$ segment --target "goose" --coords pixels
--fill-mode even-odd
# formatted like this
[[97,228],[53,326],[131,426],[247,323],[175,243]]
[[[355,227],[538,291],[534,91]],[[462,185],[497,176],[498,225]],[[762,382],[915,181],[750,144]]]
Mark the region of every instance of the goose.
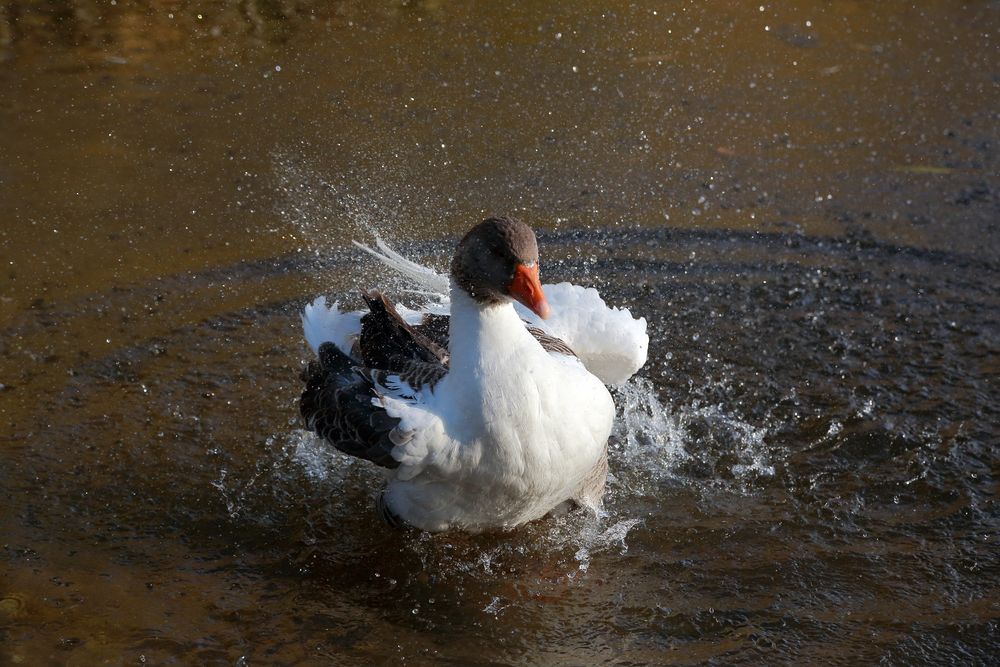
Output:
[[[348,312],[320,297],[305,307],[302,318],[305,337],[317,356],[304,368],[300,411],[307,428],[343,453],[368,460],[386,470],[387,483],[377,497],[378,512],[389,525],[406,525],[430,532],[510,530],[567,505],[578,505],[599,512],[607,476],[607,444],[616,411],[606,384],[622,383],[644,363],[648,341],[645,319],[633,319],[628,311],[608,308],[595,291],[573,285],[541,286],[537,239],[530,226],[510,217],[490,218],[473,227],[458,243],[447,278],[400,256],[379,241],[380,252],[368,250],[419,285],[441,294],[436,304],[418,312],[395,305],[377,290],[361,292],[369,311]],[[587,350],[582,356],[566,339]],[[558,296],[550,303],[547,292]]]

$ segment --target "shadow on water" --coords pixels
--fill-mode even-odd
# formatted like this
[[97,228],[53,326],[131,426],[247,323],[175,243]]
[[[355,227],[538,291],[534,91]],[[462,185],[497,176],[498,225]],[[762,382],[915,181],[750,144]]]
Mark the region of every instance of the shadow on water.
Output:
[[[0,113],[8,159],[0,161],[0,258],[8,288],[0,297],[0,662],[15,664],[373,664],[692,664],[697,663],[988,664],[998,647],[997,446],[1000,308],[997,220],[995,3],[805,2],[725,8],[697,3],[556,7],[548,3],[453,5],[435,2],[7,2],[0,3]],[[299,333],[298,310],[318,292],[348,301],[378,274],[347,242],[380,233],[416,259],[443,267],[458,234],[489,210],[516,213],[539,227],[545,280],[585,283],[649,321],[651,357],[640,377],[614,391],[619,408],[604,515],[551,517],[509,534],[471,536],[388,531],[372,519],[378,472],[329,450],[301,430],[297,417],[298,372],[309,354]]]

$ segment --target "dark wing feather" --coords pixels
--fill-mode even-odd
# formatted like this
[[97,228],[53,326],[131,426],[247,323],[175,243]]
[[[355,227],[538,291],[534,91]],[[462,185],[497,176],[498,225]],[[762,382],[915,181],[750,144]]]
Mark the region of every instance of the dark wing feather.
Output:
[[[373,369],[367,369],[363,372],[377,385],[397,389],[394,385],[398,384],[393,381],[393,376],[397,377],[399,382],[406,385],[415,393],[426,387],[432,389],[448,372],[447,367],[441,364],[410,360],[408,361],[396,361],[397,370]],[[401,395],[407,395],[406,389],[398,387]],[[412,393],[407,396],[412,398]]]
[[385,296],[376,291],[362,293],[370,311],[361,318],[362,327],[359,342],[359,346],[364,366],[388,370],[402,370],[402,365],[409,361],[417,361],[429,363],[446,364],[448,356],[446,349],[405,322]]
[[420,324],[412,326],[413,329],[425,337],[431,340],[441,348],[447,350],[449,342],[449,336],[450,316],[428,313],[424,315]]
[[414,327],[405,322],[385,296],[376,291],[362,292],[370,311],[363,316],[359,346],[366,368],[364,372],[375,383],[384,387],[392,385],[392,375],[416,392],[425,386],[432,387],[447,374],[447,317],[436,316],[445,320],[443,324],[445,335],[443,347],[435,341],[441,337],[440,321],[429,329],[426,323]]
[[391,435],[400,420],[389,416],[384,409],[372,403],[376,393],[370,381],[356,373],[352,366],[352,361],[331,343],[320,345],[318,359],[308,364],[301,377],[306,385],[300,400],[300,410],[306,426],[346,454],[368,460],[382,467],[395,468],[400,464],[390,455],[394,446]]
[[318,360],[311,362],[302,374],[306,386],[300,400],[300,410],[308,429],[314,431],[344,453],[369,460],[383,467],[394,468],[400,464],[390,455],[400,436],[395,430],[401,420],[389,416],[376,400],[382,387],[401,398],[412,398],[421,388],[433,386],[447,374],[447,351],[430,337],[414,329],[401,318],[393,305],[380,292],[362,292],[370,312],[361,317],[362,329],[356,345],[364,367],[355,367],[351,359],[329,342],[320,346]]

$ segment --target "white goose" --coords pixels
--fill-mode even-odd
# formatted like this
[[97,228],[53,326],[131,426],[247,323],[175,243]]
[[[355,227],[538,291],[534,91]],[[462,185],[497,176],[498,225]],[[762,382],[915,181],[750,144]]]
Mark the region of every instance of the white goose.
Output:
[[[603,381],[623,382],[645,362],[647,342],[644,319],[634,320],[627,310],[609,309],[594,291],[570,285],[547,286],[558,314],[543,324],[551,309],[538,278],[538,246],[531,228],[510,218],[492,218],[476,226],[460,241],[451,265],[450,295],[429,313],[402,310],[405,318],[378,292],[364,294],[371,312],[363,315],[327,307],[322,297],[306,308],[302,318],[306,338],[319,355],[302,374],[306,384],[300,407],[307,426],[345,453],[364,458],[388,469],[388,484],[378,499],[381,513],[390,523],[402,522],[427,531],[508,529],[543,516],[567,500],[596,510],[601,503],[607,472],[607,442],[616,410]],[[382,247],[379,257],[426,288],[440,289],[444,278]],[[528,326],[514,306],[516,299],[533,322],[546,327]],[[589,365],[600,371],[601,379],[590,372]]]

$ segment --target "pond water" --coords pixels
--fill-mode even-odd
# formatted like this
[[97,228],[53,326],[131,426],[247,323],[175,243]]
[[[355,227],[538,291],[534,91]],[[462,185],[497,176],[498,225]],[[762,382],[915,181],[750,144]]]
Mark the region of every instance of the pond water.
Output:
[[[1000,182],[997,155],[1000,100],[1000,5],[980,2],[611,3],[305,2],[0,2],[0,263],[0,664],[168,664],[290,665],[411,664],[504,665],[807,663],[988,664],[1000,648],[1000,455]],[[619,407],[605,515],[551,517],[510,533],[432,535],[384,528],[371,511],[378,472],[333,452],[299,428],[297,373],[308,356],[297,312],[318,293],[346,300],[361,285],[397,287],[349,245],[380,233],[413,258],[443,267],[460,233],[490,213],[517,215],[539,230],[544,279],[589,285],[650,321],[650,359],[640,376],[614,392]]]

